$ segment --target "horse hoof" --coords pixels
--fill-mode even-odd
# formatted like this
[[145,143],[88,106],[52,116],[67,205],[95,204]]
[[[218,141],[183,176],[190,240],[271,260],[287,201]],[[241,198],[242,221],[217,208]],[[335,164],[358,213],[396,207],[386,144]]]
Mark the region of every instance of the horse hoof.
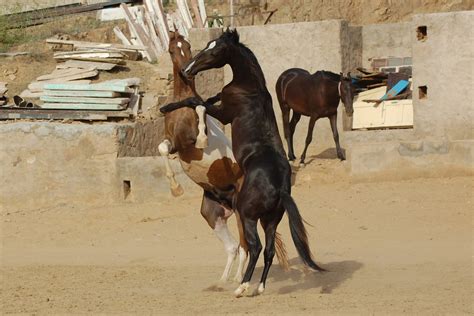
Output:
[[246,283],[242,283],[234,292],[234,295],[238,298],[243,296],[244,293],[248,290],[249,286],[249,282],[244,282]]
[[176,197],[180,196],[184,194],[184,191],[181,185],[178,184],[178,186],[174,188],[171,189],[171,192],[174,197]]
[[258,294],[262,294],[264,292],[265,288],[263,283],[260,283],[258,288],[257,291]]

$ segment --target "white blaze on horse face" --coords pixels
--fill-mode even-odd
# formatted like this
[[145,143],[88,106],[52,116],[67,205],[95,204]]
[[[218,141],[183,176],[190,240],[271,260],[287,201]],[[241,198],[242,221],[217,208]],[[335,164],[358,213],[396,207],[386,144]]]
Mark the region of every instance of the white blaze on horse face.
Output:
[[180,52],[183,57],[185,56],[185,55],[182,49],[182,42],[178,41],[177,45],[180,49]]
[[213,49],[216,45],[216,41],[212,41],[214,42],[211,42],[207,48],[204,50],[207,51]]
[[193,62],[189,64],[187,68],[185,70],[186,73],[191,69],[195,62],[194,60]]

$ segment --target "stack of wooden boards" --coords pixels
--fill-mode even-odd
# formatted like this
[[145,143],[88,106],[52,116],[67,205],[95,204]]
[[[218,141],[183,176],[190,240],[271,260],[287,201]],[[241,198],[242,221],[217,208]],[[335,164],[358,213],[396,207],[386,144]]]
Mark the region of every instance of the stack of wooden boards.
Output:
[[89,79],[98,76],[98,70],[91,68],[67,68],[65,69],[55,69],[52,73],[45,75],[40,76],[36,78],[36,80],[28,85],[28,89],[23,91],[20,96],[24,98],[39,98],[43,95],[44,89],[45,84],[72,82],[76,84],[88,84],[92,81]]
[[128,108],[130,101],[138,96],[136,89],[140,83],[140,79],[136,78],[130,78],[128,79],[122,79],[112,80],[94,84],[60,83],[49,83],[44,86],[44,95],[40,98],[44,103],[40,108],[47,109],[88,110],[106,110],[111,111],[124,110]]
[[83,84],[75,82],[61,83],[48,83],[44,85],[44,95],[40,98],[44,103],[38,107],[28,108],[0,107],[0,120],[5,119],[36,119],[59,120],[83,120],[90,121],[116,119],[124,119],[136,116],[138,112],[140,97],[137,89],[141,79],[135,78],[129,78],[127,79],[119,79],[102,82],[94,84]]
[[140,51],[144,58],[150,62],[155,62],[161,54],[167,52],[169,43],[169,34],[170,30],[177,31],[185,37],[188,37],[190,28],[194,26],[201,27],[205,26],[205,22],[207,17],[203,0],[191,0],[191,6],[194,12],[196,23],[194,23],[186,0],[176,0],[178,10],[170,14],[165,14],[160,0],[143,0],[143,6],[139,7],[135,10],[130,10],[130,7],[125,4],[121,4],[121,8],[129,29],[130,38],[127,38],[118,27],[114,27],[114,32],[118,39],[126,46],[141,47]]
[[8,91],[7,84],[6,82],[0,82],[0,106],[1,106],[5,105],[7,100],[6,99],[6,92]]

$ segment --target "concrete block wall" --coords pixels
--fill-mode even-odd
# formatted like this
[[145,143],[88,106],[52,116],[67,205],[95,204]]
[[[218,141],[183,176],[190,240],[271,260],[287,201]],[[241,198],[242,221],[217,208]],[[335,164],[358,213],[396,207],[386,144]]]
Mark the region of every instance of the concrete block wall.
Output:
[[[411,36],[413,49],[414,121],[414,128],[418,137],[443,138],[454,140],[473,139],[474,107],[474,71],[473,55],[474,51],[474,32],[473,27],[474,11],[464,11],[460,12],[415,15],[413,19]],[[419,40],[416,35],[416,29],[421,26],[427,27],[427,37],[423,40]],[[424,99],[420,96],[418,87],[427,86],[427,95]]]

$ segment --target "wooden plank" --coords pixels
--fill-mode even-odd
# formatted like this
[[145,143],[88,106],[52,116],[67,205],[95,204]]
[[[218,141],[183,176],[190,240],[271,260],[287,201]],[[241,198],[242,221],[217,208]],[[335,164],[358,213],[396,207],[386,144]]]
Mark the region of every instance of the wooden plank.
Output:
[[[70,68],[67,69],[57,70],[56,70],[51,73],[52,74],[43,75],[35,79],[38,81],[53,80],[60,79],[72,76],[81,75],[86,75],[90,73],[94,73],[96,75],[98,74],[97,70],[93,69]],[[83,78],[79,78],[77,79],[81,79]]]
[[81,41],[65,40],[61,40],[53,38],[51,38],[46,40],[47,43],[50,44],[71,45],[75,47],[90,48],[113,48],[117,49],[140,50],[144,50],[146,47],[142,45],[136,46],[138,45],[125,45],[108,43],[92,42]]
[[43,92],[33,92],[28,89],[26,89],[20,93],[20,97],[25,98],[40,98],[43,94]]
[[201,16],[201,19],[203,23],[203,27],[207,27],[207,22],[206,24],[207,16],[204,0],[198,0],[199,11]]
[[151,40],[155,48],[159,53],[163,53],[165,51],[164,46],[162,41],[157,34],[155,27],[149,12],[145,10],[144,14],[145,20],[146,20]]
[[128,86],[136,86],[140,85],[141,81],[141,79],[136,77],[132,77],[134,78],[116,79],[109,80],[105,82],[102,83],[115,83],[124,84]]
[[54,59],[62,59],[77,58],[77,57],[81,58],[108,59],[112,58],[117,59],[123,59],[125,55],[119,52],[89,52],[75,51],[75,52],[71,54],[72,53],[63,54],[65,53],[58,54],[54,54]]
[[98,62],[109,63],[119,65],[125,65],[126,63],[124,60],[120,59],[111,58],[107,59],[97,58],[86,58],[76,57],[72,57],[67,60],[75,60],[91,62]]
[[156,61],[157,56],[153,56],[153,51],[148,48],[146,44],[147,41],[144,34],[138,30],[138,29],[137,25],[133,22],[133,17],[128,9],[128,6],[124,4],[120,5],[124,13],[125,18],[128,24],[130,32],[132,35],[138,42],[142,47],[143,45],[143,52],[144,56],[149,62],[153,62]]
[[110,91],[77,91],[71,90],[73,91],[63,90],[44,90],[44,95],[62,97],[85,97],[106,98],[112,98],[119,97],[121,93]]
[[113,29],[114,33],[118,39],[122,42],[123,45],[131,46],[131,44],[130,42],[125,35],[118,26],[115,26]]
[[197,0],[191,0],[191,6],[196,20],[196,24],[198,28],[202,28],[204,24],[203,23],[199,9],[198,5]]
[[31,53],[27,52],[14,52],[10,53],[0,53],[0,57],[14,57],[19,56],[28,55]]
[[117,65],[115,64],[99,62],[92,62],[76,60],[68,60],[64,63],[56,65],[56,69],[78,68],[87,69],[108,70],[114,69],[113,68]]
[[55,83],[45,84],[44,89],[47,90],[70,90],[93,91],[109,91],[127,93],[133,93],[134,90],[125,85],[118,83],[112,83],[106,84],[108,83],[92,84],[75,84]]
[[[52,18],[60,16],[70,15],[99,10],[109,7],[113,7],[123,3],[132,3],[137,0],[110,0],[108,1],[101,1],[97,3],[78,5],[64,5],[53,8],[47,8],[38,10],[38,12],[34,11],[27,11],[8,15],[7,24],[8,25],[7,29],[16,28],[22,28],[35,25],[39,25],[52,20]],[[32,3],[36,4],[37,1]],[[83,0],[78,2],[84,2]]]
[[[71,75],[67,75],[63,77],[53,78],[55,77],[47,77],[51,79],[48,80],[55,80],[70,81],[81,79],[89,78],[94,77],[98,75],[98,71],[96,70],[91,70],[93,71],[89,71],[81,73]],[[43,80],[39,80],[39,78],[36,80],[41,81],[45,81]]]
[[112,111],[117,110],[123,110],[126,108],[122,105],[110,104],[98,104],[76,103],[45,103],[41,105],[42,110],[43,109],[58,109],[81,110],[97,110],[95,111],[102,110]]
[[[54,83],[63,83],[66,81],[62,80],[48,80],[50,81],[34,82],[33,82],[28,85],[28,89],[33,92],[38,92],[43,91],[44,87],[44,85]],[[90,84],[91,80],[75,80],[77,81],[72,81],[72,83],[77,84],[81,84],[85,85]]]
[[97,98],[91,97],[61,96],[55,96],[43,95],[40,99],[45,102],[52,103],[74,103],[97,104],[105,104],[124,105],[129,103],[130,98]]

